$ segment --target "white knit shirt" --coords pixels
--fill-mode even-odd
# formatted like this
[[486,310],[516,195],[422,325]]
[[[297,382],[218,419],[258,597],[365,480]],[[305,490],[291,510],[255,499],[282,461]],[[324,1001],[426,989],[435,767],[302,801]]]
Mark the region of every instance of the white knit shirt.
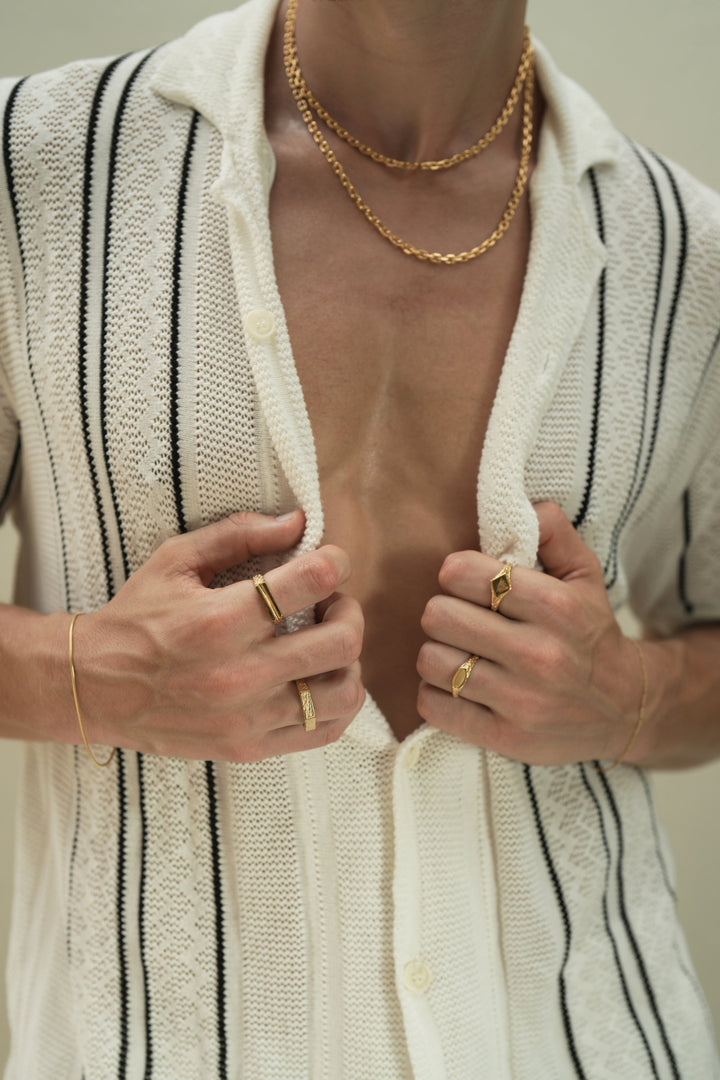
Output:
[[[711,1080],[719,1075],[707,1016],[676,919],[671,863],[644,772],[627,766],[604,775],[588,764],[530,769],[423,724],[400,744],[370,699],[342,738],[330,747],[244,765],[192,762],[121,751],[103,772],[73,746],[29,744],[24,756],[9,971],[12,1049],[5,1080]],[[302,550],[319,546],[324,526],[314,445],[274,275],[267,206],[274,161],[263,126],[263,63],[275,0],[253,0],[234,13],[214,17],[158,52],[84,63],[0,86],[0,512],[11,507],[23,538],[17,601],[42,611],[94,609],[106,602],[163,538],[245,508],[277,513],[300,504],[308,520]],[[538,50],[538,77],[548,104],[531,188],[532,242],[522,300],[488,428],[478,478],[479,545],[491,555],[534,567],[538,541],[533,501],[558,501],[602,561],[613,606],[629,599],[642,619],[665,633],[692,621],[720,618],[720,441],[720,200],[679,169],[620,136],[597,106]]]

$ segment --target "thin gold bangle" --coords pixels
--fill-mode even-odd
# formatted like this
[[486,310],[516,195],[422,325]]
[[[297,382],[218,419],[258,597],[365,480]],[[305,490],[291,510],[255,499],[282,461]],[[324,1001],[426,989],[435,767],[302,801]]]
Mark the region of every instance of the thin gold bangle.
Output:
[[641,701],[637,720],[632,734],[625,748],[620,756],[612,765],[605,767],[599,765],[595,765],[596,770],[600,772],[607,773],[611,771],[623,762],[627,756],[635,742],[644,723],[648,688],[648,680],[647,669],[643,650],[639,642],[635,639],[631,639],[637,651],[642,670],[643,678],[643,685]]
[[90,747],[86,734],[81,713],[77,691],[76,674],[74,664],[73,647],[74,629],[75,623],[81,613],[80,611],[72,615],[69,631],[69,660],[73,695],[76,713],[84,745],[91,760],[97,768],[104,768],[111,764],[117,750],[114,748],[106,761],[100,762],[96,759]]

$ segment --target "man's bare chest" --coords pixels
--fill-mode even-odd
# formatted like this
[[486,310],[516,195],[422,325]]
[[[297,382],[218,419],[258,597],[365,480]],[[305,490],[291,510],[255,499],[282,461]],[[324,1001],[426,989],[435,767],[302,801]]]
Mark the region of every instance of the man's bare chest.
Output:
[[403,255],[376,234],[362,219],[349,218],[354,228],[346,233],[347,215],[338,228],[330,215],[319,230],[308,213],[294,213],[274,194],[271,217],[276,274],[295,361],[314,434],[322,483],[351,457],[362,456],[367,470],[393,457],[402,473],[408,464],[417,475],[455,485],[467,464],[476,472],[485,431],[519,305],[527,252],[526,230],[522,219],[501,248],[470,264],[450,267],[429,265]]
[[366,615],[363,679],[400,738],[420,723],[413,706],[417,683],[415,658],[424,638],[419,623],[424,605],[437,588],[437,575],[443,559],[449,552],[477,545],[476,484],[485,432],[518,308],[527,255],[529,221],[523,217],[497,250],[469,265],[451,267],[424,265],[392,248],[358,216],[346,215],[344,203],[326,205],[319,216],[315,201],[298,206],[297,193],[275,184],[271,208],[275,268],[295,361],[314,436],[325,522],[325,539],[348,550],[354,570],[347,588],[360,602]]

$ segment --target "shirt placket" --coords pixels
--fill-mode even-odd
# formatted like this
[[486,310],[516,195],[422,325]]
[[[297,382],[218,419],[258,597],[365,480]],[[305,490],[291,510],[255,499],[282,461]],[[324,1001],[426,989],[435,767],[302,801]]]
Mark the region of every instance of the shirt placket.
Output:
[[508,1015],[497,911],[497,890],[491,826],[486,813],[485,751],[438,730],[425,728],[413,735],[398,749],[393,776],[393,810],[395,846],[393,891],[394,911],[394,955],[397,992],[403,1013],[408,1051],[416,1080],[470,1080],[481,1072],[498,1080],[508,1077]]
[[423,940],[423,871],[418,840],[417,801],[423,793],[421,758],[432,751],[432,734],[424,730],[405,741],[397,753],[393,776],[393,811],[395,842],[393,890],[394,916],[394,954],[397,991],[403,1014],[409,1055],[416,1080],[446,1080],[447,1076],[440,1033],[435,1016],[432,989],[435,972],[433,968],[440,958],[429,956]]

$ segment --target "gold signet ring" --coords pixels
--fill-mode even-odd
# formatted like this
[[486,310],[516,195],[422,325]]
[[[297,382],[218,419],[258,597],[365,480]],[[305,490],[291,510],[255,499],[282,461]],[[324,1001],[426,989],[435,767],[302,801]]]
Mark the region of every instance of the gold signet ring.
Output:
[[471,671],[480,658],[476,655],[470,655],[457,669],[453,675],[451,683],[451,690],[453,698],[457,698],[460,694],[469,678]]
[[253,584],[265,603],[272,619],[273,623],[280,623],[284,617],[273,597],[263,575],[257,574],[253,576]]
[[316,726],[316,715],[313,700],[310,690],[306,681],[301,679],[297,679],[296,684],[300,699],[303,714],[304,726],[305,731],[309,732],[314,730]]
[[512,573],[512,563],[507,563],[498,574],[493,577],[490,582],[491,590],[491,611],[497,611],[503,599],[512,589],[511,575]]

